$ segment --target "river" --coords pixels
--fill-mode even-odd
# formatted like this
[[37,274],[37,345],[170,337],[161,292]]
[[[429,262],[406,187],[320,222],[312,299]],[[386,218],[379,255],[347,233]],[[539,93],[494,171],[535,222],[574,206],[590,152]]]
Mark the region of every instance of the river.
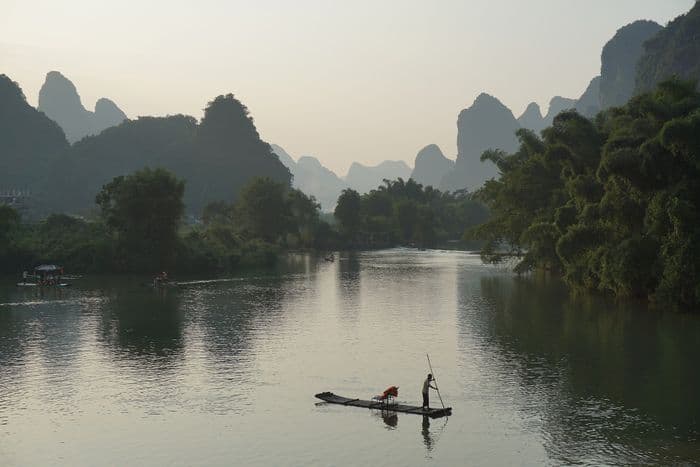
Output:
[[[208,281],[188,280],[181,288],[157,291],[143,285],[145,278],[85,277],[63,290],[31,290],[14,287],[14,278],[4,277],[0,289],[0,465],[134,465],[349,466],[607,464],[658,464],[700,462],[700,317],[647,309],[641,304],[618,303],[593,296],[571,297],[558,281],[536,276],[518,278],[506,269],[483,265],[477,256],[461,252],[397,250],[336,255],[335,263],[307,255],[289,255],[275,271],[249,273],[236,277]],[[391,385],[399,385],[399,400],[420,405],[420,388],[428,370],[425,354],[429,352],[442,398],[453,410],[452,417],[432,420],[409,414],[392,414],[322,403],[313,394],[327,390],[349,397],[369,398]],[[431,393],[431,406],[441,406],[436,393]]]

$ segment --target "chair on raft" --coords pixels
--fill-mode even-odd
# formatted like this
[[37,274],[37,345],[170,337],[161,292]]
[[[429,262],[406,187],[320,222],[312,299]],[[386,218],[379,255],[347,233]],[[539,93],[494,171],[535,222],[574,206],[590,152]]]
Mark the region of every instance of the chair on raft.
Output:
[[382,402],[382,405],[385,406],[396,404],[396,397],[398,396],[398,392],[399,386],[391,386],[384,390],[382,394],[375,396],[371,399]]

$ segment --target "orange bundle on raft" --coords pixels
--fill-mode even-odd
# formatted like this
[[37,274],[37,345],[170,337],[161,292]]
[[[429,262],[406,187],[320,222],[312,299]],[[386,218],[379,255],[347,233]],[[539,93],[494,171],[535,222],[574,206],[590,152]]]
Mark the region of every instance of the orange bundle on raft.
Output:
[[394,398],[398,396],[398,391],[399,387],[397,386],[390,386],[380,395],[373,397],[373,399],[378,400],[386,400],[390,398],[390,397],[394,397]]

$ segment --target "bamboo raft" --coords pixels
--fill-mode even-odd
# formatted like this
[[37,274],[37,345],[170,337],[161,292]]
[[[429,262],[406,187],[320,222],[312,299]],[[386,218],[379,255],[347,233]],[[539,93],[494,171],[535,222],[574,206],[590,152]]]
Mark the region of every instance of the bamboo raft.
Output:
[[336,395],[330,392],[324,392],[315,395],[315,397],[329,403],[371,409],[376,409],[397,412],[421,415],[427,416],[431,418],[438,418],[451,415],[451,407],[441,408],[431,408],[426,410],[421,407],[395,403],[389,403],[382,401],[372,401],[348,398]]

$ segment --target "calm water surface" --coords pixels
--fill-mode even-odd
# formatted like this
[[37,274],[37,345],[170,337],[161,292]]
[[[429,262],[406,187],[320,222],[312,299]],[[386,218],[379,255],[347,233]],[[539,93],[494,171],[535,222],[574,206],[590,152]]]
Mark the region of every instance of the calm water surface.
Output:
[[[650,311],[593,298],[571,299],[559,284],[534,278],[517,279],[506,270],[482,265],[477,256],[456,252],[393,250],[342,256],[332,264],[311,256],[293,256],[276,271],[217,281],[192,281],[178,290],[158,292],[141,285],[143,278],[83,278],[72,289],[41,291],[14,288],[12,278],[4,278],[0,290],[0,465],[252,465],[347,466],[605,464],[700,462],[700,320],[694,316]],[[427,373],[426,352],[430,353],[443,398],[455,414],[448,419],[424,420],[417,415],[385,414],[364,409],[318,404],[313,395],[324,390],[365,399],[391,385],[399,385],[399,400],[420,404],[420,384]]]

